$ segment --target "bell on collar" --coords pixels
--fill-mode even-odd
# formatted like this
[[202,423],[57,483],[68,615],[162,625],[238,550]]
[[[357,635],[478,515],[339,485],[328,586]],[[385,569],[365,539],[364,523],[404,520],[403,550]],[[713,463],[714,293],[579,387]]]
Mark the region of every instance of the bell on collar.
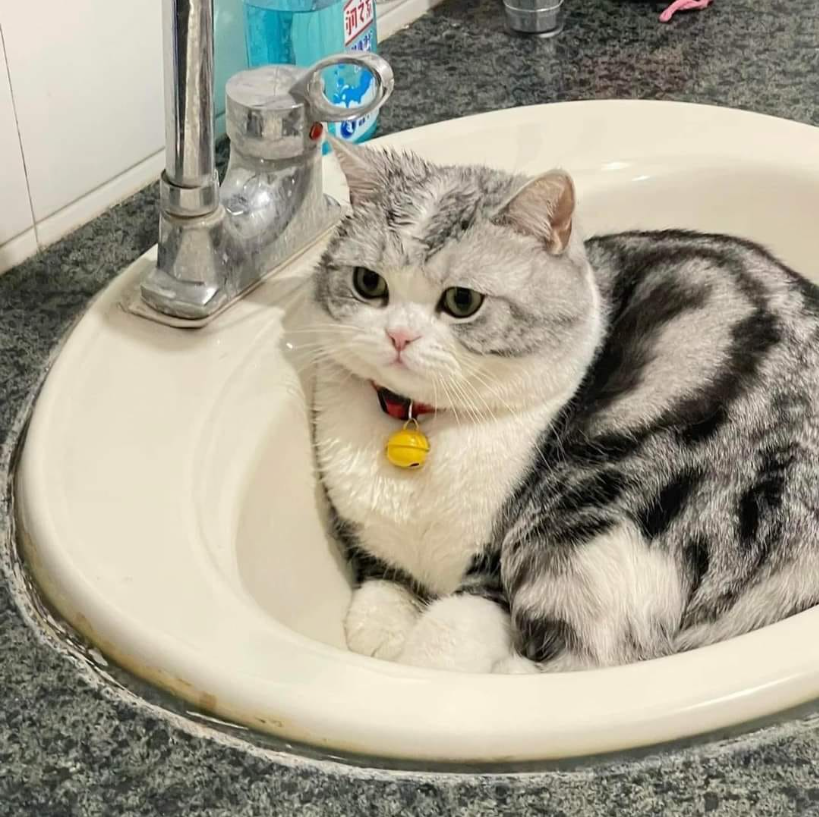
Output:
[[417,421],[410,419],[404,424],[403,428],[390,436],[386,445],[386,456],[390,463],[400,468],[407,469],[420,469],[424,464],[430,450],[430,445],[428,439],[419,428]]

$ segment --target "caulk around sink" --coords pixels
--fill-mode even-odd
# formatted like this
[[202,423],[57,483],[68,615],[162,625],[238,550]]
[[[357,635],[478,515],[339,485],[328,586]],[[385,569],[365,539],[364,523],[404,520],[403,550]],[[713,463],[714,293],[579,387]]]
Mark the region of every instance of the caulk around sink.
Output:
[[545,38],[554,36],[560,33],[563,27],[563,0],[504,0],[504,5],[508,27],[515,33],[531,35]]

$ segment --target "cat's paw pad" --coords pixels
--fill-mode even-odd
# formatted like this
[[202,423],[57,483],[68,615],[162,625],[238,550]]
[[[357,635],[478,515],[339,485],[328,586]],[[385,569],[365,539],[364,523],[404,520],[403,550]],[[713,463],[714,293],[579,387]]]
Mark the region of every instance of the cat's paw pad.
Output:
[[400,663],[421,667],[476,673],[490,673],[497,662],[511,653],[510,623],[508,615],[494,603],[479,597],[464,595],[445,597],[433,603],[421,617],[407,639],[406,644],[398,659]]
[[387,660],[395,660],[404,647],[407,637],[418,619],[419,611],[414,598],[406,589],[392,582],[377,580],[367,582],[354,593],[345,621],[345,634],[349,649],[357,653]]

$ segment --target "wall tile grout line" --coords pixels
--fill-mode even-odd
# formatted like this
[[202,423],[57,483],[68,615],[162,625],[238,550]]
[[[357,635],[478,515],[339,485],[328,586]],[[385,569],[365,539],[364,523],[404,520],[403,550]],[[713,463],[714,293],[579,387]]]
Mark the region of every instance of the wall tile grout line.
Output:
[[0,49],[2,49],[4,63],[8,77],[14,120],[24,171],[29,208],[31,214],[32,222],[36,244],[39,252],[40,246],[40,242],[38,232],[38,226],[34,211],[28,168],[20,127],[10,65],[8,59],[8,54],[3,33],[2,24],[0,24]]

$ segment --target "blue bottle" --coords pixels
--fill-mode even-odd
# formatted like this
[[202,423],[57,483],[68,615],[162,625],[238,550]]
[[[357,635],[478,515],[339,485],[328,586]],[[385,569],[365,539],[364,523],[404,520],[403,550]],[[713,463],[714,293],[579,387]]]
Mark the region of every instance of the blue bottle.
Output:
[[[250,67],[271,64],[291,64],[307,68],[324,57],[346,51],[377,51],[375,0],[244,0],[245,23],[248,63]],[[324,75],[326,96],[335,104],[356,107],[368,101],[375,93],[375,82],[369,72],[353,66],[329,68]],[[330,132],[342,139],[359,142],[371,137],[376,130],[378,111],[348,122],[327,124]]]

